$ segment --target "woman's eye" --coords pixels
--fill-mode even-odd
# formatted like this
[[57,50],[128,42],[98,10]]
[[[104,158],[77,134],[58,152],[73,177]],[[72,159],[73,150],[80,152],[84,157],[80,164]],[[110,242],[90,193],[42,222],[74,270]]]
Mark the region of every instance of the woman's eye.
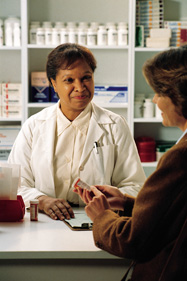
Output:
[[72,83],[73,81],[73,79],[71,78],[66,78],[68,79],[63,80],[68,83]]
[[86,77],[85,75],[82,79],[83,81],[87,81],[91,79],[92,77],[88,75]]

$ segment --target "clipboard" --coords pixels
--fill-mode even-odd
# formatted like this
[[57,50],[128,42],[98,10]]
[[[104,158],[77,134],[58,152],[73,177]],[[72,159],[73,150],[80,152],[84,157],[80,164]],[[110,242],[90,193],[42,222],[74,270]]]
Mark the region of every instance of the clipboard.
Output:
[[76,218],[71,218],[70,220],[66,219],[63,221],[71,230],[78,231],[85,231],[92,230],[93,224],[91,220],[86,214],[84,210],[84,208],[79,207],[77,208],[73,208],[74,213],[75,217]]

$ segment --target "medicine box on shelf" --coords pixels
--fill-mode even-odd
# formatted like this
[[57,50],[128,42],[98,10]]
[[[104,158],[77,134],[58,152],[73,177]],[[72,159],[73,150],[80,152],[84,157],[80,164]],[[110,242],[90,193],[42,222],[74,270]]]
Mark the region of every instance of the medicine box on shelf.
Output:
[[5,160],[7,160],[13,144],[19,132],[21,127],[19,126],[0,126],[0,161]]
[[93,101],[97,103],[127,103],[128,101],[128,87],[127,85],[119,86],[97,86],[99,85],[95,86],[94,96]]
[[31,101],[34,102],[49,102],[49,81],[48,81],[46,72],[32,72],[31,75]]

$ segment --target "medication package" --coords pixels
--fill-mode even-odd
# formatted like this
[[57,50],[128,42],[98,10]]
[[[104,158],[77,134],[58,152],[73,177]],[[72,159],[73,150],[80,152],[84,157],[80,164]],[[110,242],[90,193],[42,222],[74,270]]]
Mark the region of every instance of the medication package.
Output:
[[17,194],[18,187],[20,186],[21,170],[21,169],[20,165],[13,164],[9,164],[4,162],[0,162],[0,221],[18,221],[22,219],[25,213],[25,206],[22,197],[18,195]]

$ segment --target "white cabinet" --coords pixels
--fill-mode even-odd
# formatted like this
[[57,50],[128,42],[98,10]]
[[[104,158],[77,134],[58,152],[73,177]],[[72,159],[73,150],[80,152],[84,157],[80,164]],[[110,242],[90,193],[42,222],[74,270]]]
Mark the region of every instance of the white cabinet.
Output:
[[[130,0],[54,0],[0,0],[0,18],[4,19],[9,16],[13,15],[21,18],[22,43],[20,47],[0,47],[0,81],[22,82],[23,101],[22,119],[16,120],[0,118],[0,124],[21,124],[31,115],[51,104],[45,104],[31,103],[31,96],[30,77],[32,71],[45,71],[47,56],[54,46],[41,46],[30,44],[29,39],[29,25],[31,21],[50,21],[53,23],[58,21],[69,22],[97,22],[102,23],[113,22],[117,23],[122,22],[127,22],[129,27],[128,36],[128,46],[107,46],[103,47],[95,46],[89,46],[97,59],[98,65],[95,74],[95,83],[105,85],[128,85],[128,103],[110,106],[105,104],[102,105],[126,117],[131,130],[135,138],[141,135],[149,135],[157,139],[176,140],[180,134],[179,130],[174,128],[164,128],[160,120],[154,118],[148,119],[138,118],[134,118],[134,99],[137,92],[144,93],[150,93],[151,89],[146,83],[143,77],[141,69],[145,60],[161,49],[135,48],[135,38],[136,0]],[[164,16],[165,20],[185,20],[187,7],[187,1],[183,0],[174,0],[176,1],[164,0]],[[154,166],[155,168],[156,163],[149,163],[143,166]]]

